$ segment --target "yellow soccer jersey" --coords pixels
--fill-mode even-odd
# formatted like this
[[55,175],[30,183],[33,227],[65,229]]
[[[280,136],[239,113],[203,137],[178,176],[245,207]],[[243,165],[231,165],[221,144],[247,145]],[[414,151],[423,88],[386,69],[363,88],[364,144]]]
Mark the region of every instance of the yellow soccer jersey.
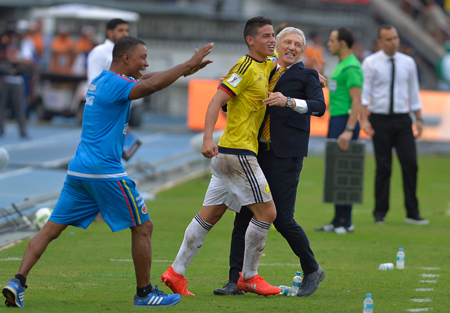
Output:
[[221,147],[225,148],[249,150],[256,154],[258,150],[258,133],[265,114],[266,106],[261,101],[268,97],[268,80],[270,73],[274,68],[274,64],[270,59],[264,62],[258,61],[250,56],[246,55],[232,68],[220,86],[221,89],[231,95],[232,99],[228,102],[227,109],[227,124],[224,132],[218,144]]

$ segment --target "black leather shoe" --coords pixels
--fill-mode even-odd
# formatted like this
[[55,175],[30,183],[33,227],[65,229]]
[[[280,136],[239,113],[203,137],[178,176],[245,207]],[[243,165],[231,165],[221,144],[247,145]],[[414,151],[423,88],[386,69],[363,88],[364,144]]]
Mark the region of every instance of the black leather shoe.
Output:
[[301,284],[297,293],[297,296],[301,297],[306,296],[308,296],[315,292],[318,288],[320,283],[324,279],[325,275],[323,269],[319,266],[318,270],[312,273],[306,274],[305,273],[304,278]]
[[233,282],[229,282],[222,288],[218,288],[213,291],[214,294],[217,295],[231,295],[229,296],[236,295],[242,295],[246,293],[242,291],[238,291],[237,284]]
[[380,216],[375,216],[375,223],[378,224],[382,225],[385,224],[384,217]]

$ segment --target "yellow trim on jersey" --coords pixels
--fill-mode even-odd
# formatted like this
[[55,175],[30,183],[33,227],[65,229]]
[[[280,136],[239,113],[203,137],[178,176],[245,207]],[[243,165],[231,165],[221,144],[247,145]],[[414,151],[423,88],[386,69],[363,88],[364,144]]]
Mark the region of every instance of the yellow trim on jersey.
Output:
[[134,198],[133,195],[130,190],[125,181],[124,179],[123,182],[123,183],[126,188],[127,189],[131,199],[132,199],[134,208],[135,209],[138,221],[139,226],[141,223],[141,221],[138,207],[137,206]]
[[222,83],[223,89],[235,96],[228,102],[227,109],[227,125],[218,145],[225,148],[240,149],[249,150],[257,154],[258,148],[258,133],[265,114],[266,106],[262,102],[268,95],[268,80],[270,73],[274,68],[274,64],[270,59],[263,62],[258,61],[247,55],[240,59],[236,65],[232,68]]

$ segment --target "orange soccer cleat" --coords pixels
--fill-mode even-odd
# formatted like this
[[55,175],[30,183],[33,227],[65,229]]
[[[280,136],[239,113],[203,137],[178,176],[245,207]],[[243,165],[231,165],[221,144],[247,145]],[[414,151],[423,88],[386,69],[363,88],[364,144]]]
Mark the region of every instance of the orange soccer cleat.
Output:
[[278,294],[281,292],[280,288],[273,286],[266,282],[263,278],[258,275],[256,275],[247,280],[243,280],[241,272],[240,277],[238,281],[237,286],[240,291],[255,293],[259,295],[263,295],[265,296]]
[[186,284],[189,284],[188,283],[184,275],[180,275],[174,271],[172,265],[170,265],[169,269],[161,275],[161,282],[164,282],[166,286],[167,286],[175,293],[182,295],[190,295],[194,296],[194,294],[188,291],[187,288]]

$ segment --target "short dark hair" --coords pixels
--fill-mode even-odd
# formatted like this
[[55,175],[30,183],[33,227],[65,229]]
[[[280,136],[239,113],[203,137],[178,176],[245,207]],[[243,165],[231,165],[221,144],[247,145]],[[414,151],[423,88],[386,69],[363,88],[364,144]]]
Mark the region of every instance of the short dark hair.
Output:
[[130,36],[125,36],[121,38],[114,44],[113,53],[113,59],[122,58],[122,56],[126,53],[131,54],[135,49],[138,45],[146,45],[145,42],[137,38]]
[[116,18],[109,21],[108,22],[106,26],[106,29],[109,30],[114,30],[118,25],[123,24],[128,24],[128,22],[118,18]]
[[348,28],[342,27],[337,29],[338,33],[338,41],[344,41],[350,49],[351,49],[354,42],[354,38],[352,33]]
[[263,16],[259,16],[251,18],[247,21],[243,31],[245,43],[246,41],[246,37],[248,36],[255,37],[258,33],[258,29],[266,25],[272,25],[272,23],[271,19]]
[[377,33],[377,37],[379,40],[381,32],[383,30],[389,30],[394,28],[393,26],[388,24],[383,24],[385,25],[382,25],[378,28]]

